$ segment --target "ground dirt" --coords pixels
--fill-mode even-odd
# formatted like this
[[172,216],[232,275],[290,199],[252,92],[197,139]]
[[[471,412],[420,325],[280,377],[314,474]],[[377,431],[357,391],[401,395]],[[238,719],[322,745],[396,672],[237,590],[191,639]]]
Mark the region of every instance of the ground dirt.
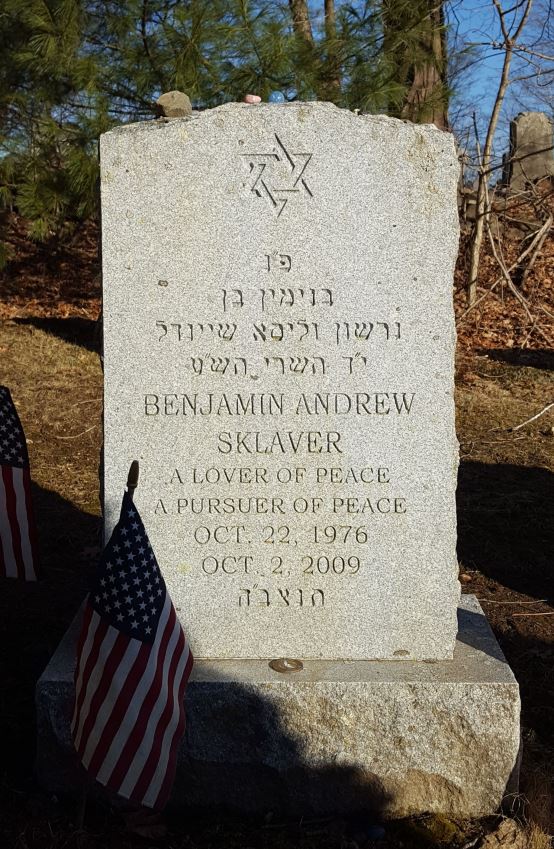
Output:
[[[3,301],[0,310],[0,382],[11,388],[29,443],[43,580],[34,586],[5,580],[0,599],[2,645],[0,715],[1,786],[0,797],[0,847],[23,849],[98,849],[106,847],[154,846],[197,849],[291,849],[295,847],[358,849],[373,845],[364,822],[325,820],[291,823],[203,819],[169,820],[169,834],[157,845],[153,828],[133,837],[121,815],[93,807],[88,810],[85,830],[75,828],[72,806],[44,796],[34,784],[34,686],[86,592],[87,580],[100,555],[100,510],[98,492],[98,470],[101,435],[102,380],[97,319],[100,307],[95,225],[90,225],[77,243],[53,257],[41,254],[42,248],[25,248],[25,233],[15,229],[13,240],[22,240],[14,263],[1,279]],[[552,556],[554,551],[554,407],[529,424],[518,427],[554,400],[554,354],[546,345],[553,331],[535,298],[533,310],[541,317],[538,333],[516,304],[508,304],[506,324],[498,329],[494,293],[484,300],[490,313],[475,311],[469,325],[463,322],[463,305],[458,291],[456,304],[460,324],[456,401],[461,460],[458,493],[459,564],[463,591],[477,594],[522,689],[524,756],[521,796],[514,800],[514,814],[530,813],[543,829],[554,831],[552,804],[554,773],[554,593]],[[432,824],[421,822],[389,825],[383,847],[437,845],[476,847],[495,823]],[[545,283],[542,307],[549,312],[551,291]],[[539,841],[531,849],[547,849]]]

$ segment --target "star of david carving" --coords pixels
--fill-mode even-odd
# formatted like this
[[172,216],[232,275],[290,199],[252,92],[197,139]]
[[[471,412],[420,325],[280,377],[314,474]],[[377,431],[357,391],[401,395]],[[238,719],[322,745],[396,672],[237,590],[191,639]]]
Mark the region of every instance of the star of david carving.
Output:
[[[313,154],[309,153],[290,153],[280,139],[275,133],[276,144],[271,152],[242,154],[248,164],[251,178],[250,189],[257,197],[267,198],[277,217],[281,216],[289,200],[296,194],[304,192],[311,198],[313,195],[304,176],[305,172]],[[282,180],[282,163],[291,171],[285,184]],[[279,164],[278,175],[274,173]]]

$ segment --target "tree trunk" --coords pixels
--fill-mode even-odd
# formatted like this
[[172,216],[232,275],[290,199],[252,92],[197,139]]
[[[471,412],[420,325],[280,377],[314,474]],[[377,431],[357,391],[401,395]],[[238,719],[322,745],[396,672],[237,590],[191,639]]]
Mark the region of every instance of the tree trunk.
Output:
[[292,16],[294,32],[301,39],[311,46],[314,43],[309,14],[308,4],[307,0],[289,0],[289,4]]
[[428,0],[429,13],[427,24],[422,31],[421,46],[427,57],[413,65],[411,85],[406,95],[405,104],[401,113],[403,118],[420,123],[432,123],[441,129],[448,130],[447,104],[446,55],[444,12],[442,3],[437,5],[433,0]]
[[390,114],[419,123],[433,123],[441,129],[448,129],[447,108],[448,102],[446,72],[447,65],[443,2],[437,0],[383,0],[382,7],[384,35],[384,52],[392,66],[391,81],[400,90],[404,89],[402,104],[395,100],[389,109]]
[[339,101],[341,92],[340,58],[338,49],[335,6],[334,0],[324,0],[325,29],[326,43],[326,56],[322,73],[321,89],[321,93],[324,99],[335,103]]

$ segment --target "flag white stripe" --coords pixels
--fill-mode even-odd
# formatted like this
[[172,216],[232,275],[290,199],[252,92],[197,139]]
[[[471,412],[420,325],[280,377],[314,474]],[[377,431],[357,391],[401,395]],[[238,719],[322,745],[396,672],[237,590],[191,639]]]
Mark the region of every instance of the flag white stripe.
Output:
[[76,748],[79,748],[85,723],[88,716],[92,700],[104,675],[104,667],[108,661],[114,645],[120,633],[121,632],[109,625],[107,631],[101,643],[96,663],[89,676],[86,686],[86,690],[85,697],[83,701],[74,740]]
[[139,640],[131,639],[114,674],[108,690],[94,719],[94,723],[89,732],[88,739],[82,757],[82,761],[85,767],[88,767],[107,723],[110,719],[115,703],[127,680],[128,674],[142,645]]
[[21,545],[26,580],[35,580],[35,574],[33,564],[33,555],[31,545],[26,504],[26,495],[23,482],[23,477],[25,470],[21,468],[13,468],[13,479],[16,502],[16,509],[18,524],[20,529]]
[[3,475],[11,473],[12,469],[0,468],[0,537],[3,549],[4,561],[7,576],[17,578],[18,576],[16,559],[11,528],[8,513],[7,497],[4,482]]
[[148,806],[154,805],[160,792],[166,774],[170,752],[170,744],[178,724],[183,708],[179,699],[179,691],[189,655],[189,647],[185,642],[185,647],[182,653],[177,668],[173,688],[173,712],[168,722],[163,736],[159,760],[148,789],[143,798],[143,803]]
[[144,671],[133,696],[131,704],[122,724],[115,735],[100,769],[97,774],[97,780],[103,783],[108,782],[112,772],[118,761],[123,748],[134,729],[142,705],[154,678],[157,669],[159,652],[161,640],[166,628],[171,609],[171,601],[167,592],[165,602],[160,615],[155,641],[152,646],[152,652]]
[[93,645],[96,632],[101,623],[101,619],[97,613],[93,611],[89,624],[87,633],[80,656],[78,659],[78,677],[75,686],[75,702],[74,713],[71,726],[72,735],[74,735],[78,718],[77,711],[77,702],[83,683],[83,677],[87,662]]
[[166,655],[164,661],[161,678],[162,684],[155,703],[149,716],[145,731],[135,755],[128,768],[126,776],[122,783],[118,792],[127,797],[131,795],[141,774],[144,765],[147,761],[153,745],[155,732],[159,718],[167,702],[167,683],[170,666],[177,646],[181,628],[177,618],[170,638]]

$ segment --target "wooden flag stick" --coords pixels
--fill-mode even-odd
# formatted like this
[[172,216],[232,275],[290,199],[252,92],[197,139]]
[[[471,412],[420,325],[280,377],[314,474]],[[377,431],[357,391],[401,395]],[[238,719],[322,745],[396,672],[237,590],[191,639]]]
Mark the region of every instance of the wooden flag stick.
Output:
[[139,477],[139,463],[137,460],[133,460],[130,467],[127,480],[127,488],[129,496],[133,501],[134,492],[138,485]]

